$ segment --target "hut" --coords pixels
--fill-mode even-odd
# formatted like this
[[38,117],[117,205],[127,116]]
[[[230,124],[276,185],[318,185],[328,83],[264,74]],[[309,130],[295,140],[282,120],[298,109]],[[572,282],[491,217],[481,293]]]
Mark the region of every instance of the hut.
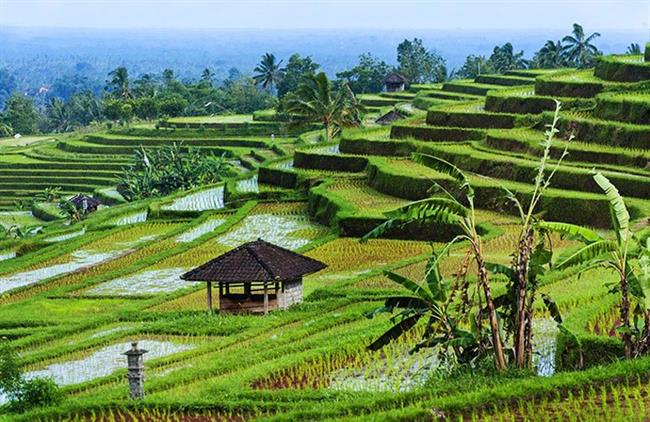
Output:
[[382,125],[388,125],[393,123],[394,122],[399,120],[404,119],[404,116],[396,110],[391,110],[375,120],[375,123]]
[[326,265],[321,262],[259,239],[240,246],[182,275],[181,280],[207,282],[207,298],[208,310],[212,312],[212,283],[217,283],[219,294],[219,311],[226,313],[267,313],[272,310],[285,309],[294,304],[303,302],[302,276],[322,270]]
[[96,211],[99,206],[101,202],[95,198],[84,194],[79,194],[67,201],[74,206],[79,211],[84,214],[90,213]]
[[399,92],[404,91],[407,81],[405,77],[397,73],[393,72],[386,76],[384,80],[385,91],[390,92]]

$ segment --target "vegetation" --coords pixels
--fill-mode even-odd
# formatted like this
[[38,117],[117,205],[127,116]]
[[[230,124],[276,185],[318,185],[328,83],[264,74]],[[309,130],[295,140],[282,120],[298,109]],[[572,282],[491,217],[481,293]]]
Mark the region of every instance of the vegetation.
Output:
[[[170,69],[145,75],[141,68],[129,66],[126,78],[110,76],[108,91],[76,95],[71,92],[59,101],[34,102],[37,129],[64,131],[112,116],[126,123],[86,127],[66,134],[5,139],[0,146],[0,284],[1,390],[21,392],[0,411],[7,420],[195,420],[450,419],[576,419],[587,413],[598,419],[638,419],[647,413],[648,265],[649,167],[646,66],[637,55],[599,57],[596,69],[553,68],[558,45],[546,65],[525,64],[514,45],[497,46],[494,57],[474,56],[466,68],[468,79],[410,85],[405,92],[376,92],[391,65],[368,55],[330,81],[310,57],[263,59],[283,74],[272,85],[282,99],[270,96],[271,87],[233,71],[227,81],[221,68],[200,66],[193,81]],[[262,238],[327,263],[327,268],[303,278],[303,302],[287,310],[263,315],[206,313],[205,286],[179,280],[179,275],[247,241]],[[123,354],[136,339],[145,350],[145,398],[129,401]],[[83,215],[57,207],[81,192],[104,203],[97,211]],[[256,112],[233,114],[222,109],[231,100]],[[391,110],[401,118],[382,127],[374,122]],[[85,116],[82,104],[98,108],[97,117]],[[414,56],[422,54],[423,43],[409,41]],[[557,97],[564,107],[554,112]]]

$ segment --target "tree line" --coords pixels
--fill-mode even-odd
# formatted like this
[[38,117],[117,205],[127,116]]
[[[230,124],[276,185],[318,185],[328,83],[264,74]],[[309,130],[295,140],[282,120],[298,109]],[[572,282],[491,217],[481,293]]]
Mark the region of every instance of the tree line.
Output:
[[[99,94],[89,90],[75,92],[71,87],[68,98],[53,97],[45,107],[37,107],[32,98],[17,92],[10,93],[12,85],[10,76],[0,68],[0,96],[7,99],[0,115],[0,137],[19,133],[25,135],[37,133],[66,132],[105,120],[128,124],[135,118],[146,120],[177,116],[243,113],[274,107],[282,114],[291,111],[291,94],[297,92],[301,83],[321,72],[321,65],[310,56],[291,55],[285,64],[272,53],[265,53],[254,70],[251,78],[232,68],[227,79],[216,84],[213,71],[206,68],[198,80],[180,81],[171,69],[165,69],[160,75],[146,73],[134,79],[125,66],[118,67],[109,73],[104,88]],[[601,53],[593,41],[601,35],[595,32],[588,35],[580,24],[574,24],[570,34],[557,41],[549,40],[529,59],[524,58],[524,52],[516,50],[511,42],[493,48],[491,56],[469,55],[460,69],[449,71],[446,60],[436,51],[426,47],[421,39],[404,40],[396,48],[396,65],[391,65],[369,53],[360,54],[357,65],[337,73],[331,87],[335,92],[345,88],[356,94],[377,93],[383,90],[385,76],[394,71],[405,77],[410,84],[425,83],[436,83],[458,78],[473,78],[481,74],[506,72],[510,70],[530,68],[591,67]],[[640,54],[640,46],[632,43],[628,48],[628,54]]]

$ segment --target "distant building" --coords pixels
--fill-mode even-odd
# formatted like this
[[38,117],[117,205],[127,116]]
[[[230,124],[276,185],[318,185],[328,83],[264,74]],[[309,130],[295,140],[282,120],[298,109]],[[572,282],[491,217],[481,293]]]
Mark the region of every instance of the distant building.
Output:
[[87,214],[96,211],[99,206],[101,202],[95,198],[84,194],[78,194],[72,198],[67,202],[71,203],[77,210],[84,214]]
[[399,92],[404,91],[407,82],[406,78],[401,75],[397,73],[393,72],[386,77],[384,81],[385,91],[388,92]]

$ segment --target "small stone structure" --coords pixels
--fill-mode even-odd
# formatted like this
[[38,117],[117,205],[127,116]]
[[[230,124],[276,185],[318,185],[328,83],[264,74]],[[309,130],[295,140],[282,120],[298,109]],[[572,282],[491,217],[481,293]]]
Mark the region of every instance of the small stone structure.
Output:
[[208,310],[212,312],[212,283],[217,282],[219,293],[219,311],[226,313],[267,313],[271,310],[286,309],[294,304],[302,302],[303,296],[302,279],[304,275],[316,272],[326,267],[323,263],[259,239],[240,246],[182,275],[181,279],[189,281],[202,281],[207,283],[207,294]]
[[127,375],[129,387],[130,398],[134,400],[142,399],[144,396],[144,372],[143,355],[148,351],[143,349],[138,349],[137,342],[132,342],[132,348],[124,353],[123,354],[127,356],[127,365],[128,371]]

